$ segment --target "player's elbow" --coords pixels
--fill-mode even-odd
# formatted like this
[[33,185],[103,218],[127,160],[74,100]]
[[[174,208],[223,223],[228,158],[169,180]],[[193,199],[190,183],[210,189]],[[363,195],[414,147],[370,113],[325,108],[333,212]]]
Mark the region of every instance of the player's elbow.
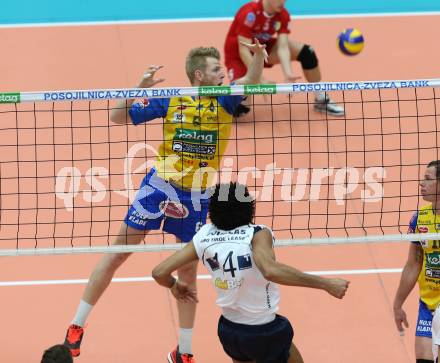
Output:
[[260,271],[265,279],[269,281],[273,281],[276,280],[277,276],[277,271],[276,267],[273,264],[269,263],[265,263],[267,264],[262,264],[262,266],[260,266]]
[[160,283],[161,280],[163,280],[166,274],[164,269],[160,266],[162,265],[157,265],[152,271],[152,278],[159,283]]

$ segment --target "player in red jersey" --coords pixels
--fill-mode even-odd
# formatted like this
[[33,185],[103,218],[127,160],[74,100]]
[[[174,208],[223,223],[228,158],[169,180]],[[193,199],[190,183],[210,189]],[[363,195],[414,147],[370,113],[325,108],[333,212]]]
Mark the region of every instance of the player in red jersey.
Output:
[[[238,11],[231,25],[225,41],[224,49],[225,55],[225,61],[230,81],[238,79],[244,75],[252,59],[252,53],[245,47],[240,45],[240,41],[251,43],[252,39],[257,38],[260,42],[265,44],[269,57],[265,67],[271,67],[276,64],[281,64],[286,83],[295,82],[298,77],[293,76],[291,61],[300,61],[307,82],[321,82],[321,74],[316,54],[311,46],[289,38],[290,13],[284,7],[286,0],[256,0],[243,5]],[[344,108],[332,101],[326,93],[321,91],[316,93],[315,103],[314,107],[316,111],[338,116],[344,116]],[[238,113],[246,113],[250,109],[242,104]]]

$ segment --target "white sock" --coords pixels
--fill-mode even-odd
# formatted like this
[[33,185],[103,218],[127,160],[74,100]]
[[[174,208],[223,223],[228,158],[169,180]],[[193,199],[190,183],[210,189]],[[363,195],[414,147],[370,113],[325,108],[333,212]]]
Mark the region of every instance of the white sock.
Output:
[[322,91],[319,91],[315,93],[315,100],[320,101],[324,101],[326,98],[326,93]]
[[189,329],[181,328],[179,330],[179,337],[178,342],[179,348],[179,352],[185,354],[192,354],[192,335],[193,329]]
[[86,320],[93,307],[93,306],[82,300],[81,299],[75,316],[71,323],[72,324],[84,327],[85,323]]

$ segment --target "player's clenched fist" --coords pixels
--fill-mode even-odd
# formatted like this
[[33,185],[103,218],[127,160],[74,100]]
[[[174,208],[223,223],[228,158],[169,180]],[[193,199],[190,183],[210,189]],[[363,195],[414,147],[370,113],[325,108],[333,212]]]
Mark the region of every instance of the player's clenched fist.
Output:
[[328,279],[328,285],[326,289],[327,292],[331,295],[337,298],[342,299],[344,296],[348,288],[349,282],[349,281],[343,279],[337,278],[330,278],[332,279]]

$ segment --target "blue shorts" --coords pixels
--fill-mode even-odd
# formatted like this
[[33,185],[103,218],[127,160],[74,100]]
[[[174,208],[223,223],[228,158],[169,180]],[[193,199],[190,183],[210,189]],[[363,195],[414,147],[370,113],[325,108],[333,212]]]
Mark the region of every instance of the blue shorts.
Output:
[[288,319],[277,314],[276,317],[272,322],[261,325],[249,325],[234,323],[221,316],[218,323],[218,335],[224,350],[230,358],[243,362],[255,361],[257,363],[287,363],[289,358],[289,353],[293,337],[293,329]]
[[162,230],[172,234],[184,242],[190,242],[200,227],[206,223],[209,200],[209,192],[189,191],[181,190],[158,176],[154,167],[145,177],[142,182],[138,192],[124,220],[127,225],[138,230],[156,230],[160,229],[163,220],[163,225]]
[[427,307],[425,303],[421,300],[419,300],[419,306],[418,317],[416,326],[416,330],[415,334],[416,336],[432,338],[431,329],[433,314]]

